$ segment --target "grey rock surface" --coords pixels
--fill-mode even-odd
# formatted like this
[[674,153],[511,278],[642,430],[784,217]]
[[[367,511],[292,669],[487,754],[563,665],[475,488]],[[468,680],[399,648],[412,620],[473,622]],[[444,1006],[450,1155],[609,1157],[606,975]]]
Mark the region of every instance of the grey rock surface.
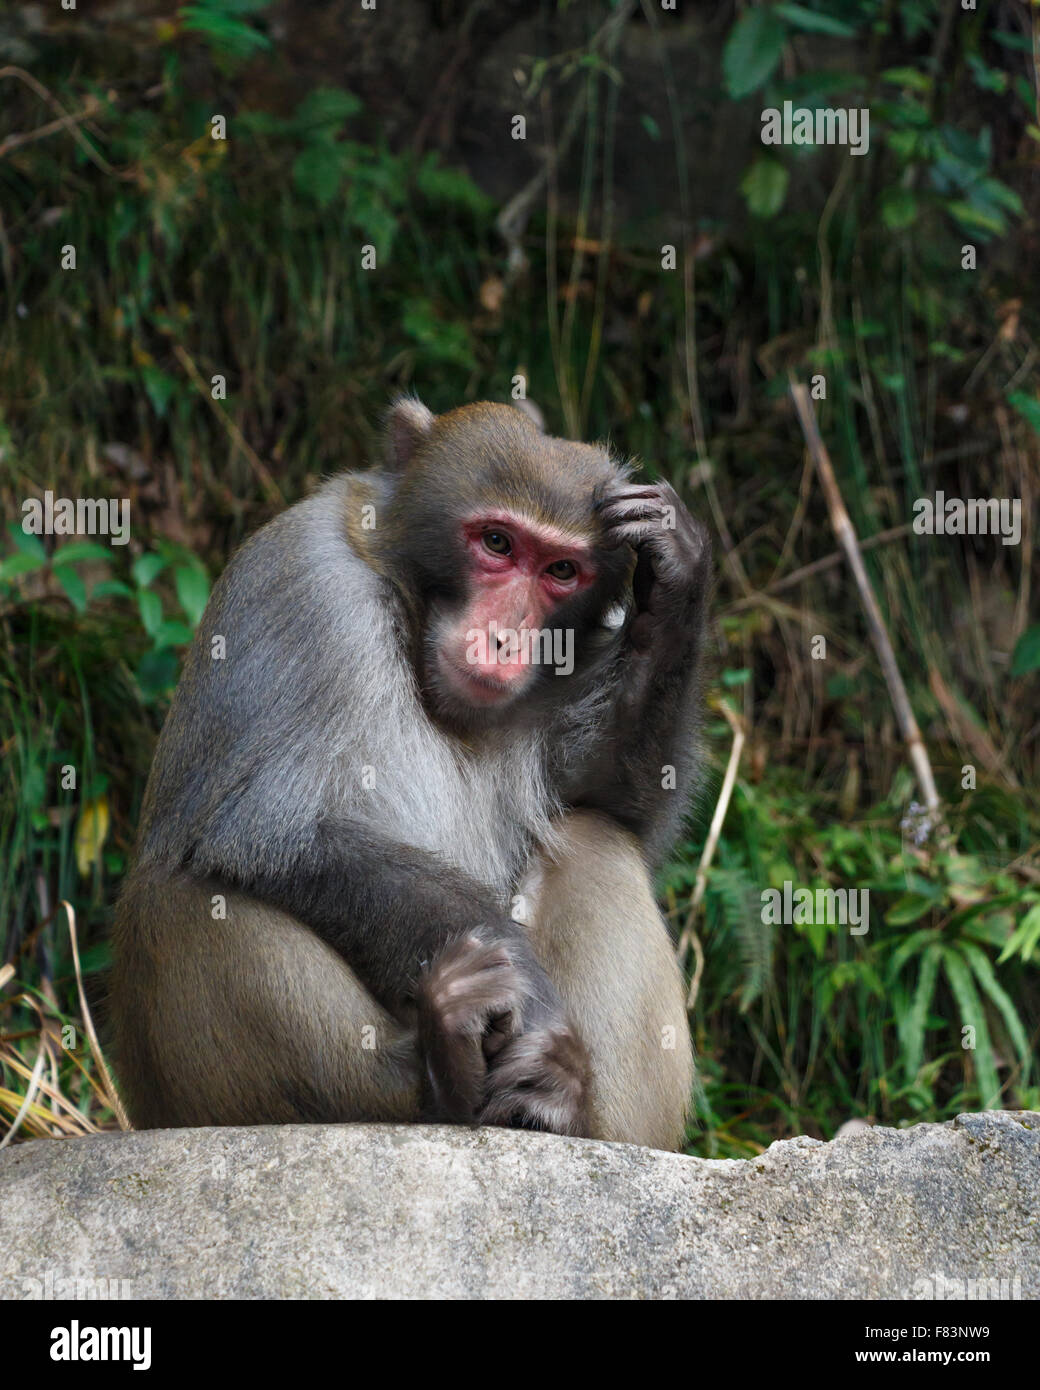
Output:
[[631,1147],[504,1130],[376,1125],[169,1130],[25,1143],[0,1152],[0,1297],[321,1298],[823,1298],[1040,1297],[1040,1114],[991,1112],[899,1131],[877,1128],[826,1144],[805,1137],[776,1143],[755,1160],[703,1160]]

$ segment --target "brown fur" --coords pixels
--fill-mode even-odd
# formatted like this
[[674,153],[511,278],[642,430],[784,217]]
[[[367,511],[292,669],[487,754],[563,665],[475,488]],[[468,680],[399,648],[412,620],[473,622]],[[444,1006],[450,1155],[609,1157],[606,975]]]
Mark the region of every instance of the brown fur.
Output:
[[573,811],[559,822],[560,846],[551,858],[544,853],[538,866],[530,937],[534,950],[555,985],[589,1053],[591,1068],[588,1133],[591,1137],[669,1150],[682,1147],[693,1080],[693,1061],[681,975],[635,839],[604,817]]
[[[395,1022],[366,991],[340,956],[292,918],[236,894],[226,894],[227,920],[213,920],[210,890],[182,877],[161,882],[136,870],[116,917],[114,992],[137,1006],[118,1010],[117,1056],[132,1119],[138,1127],[302,1122],[415,1121],[421,1118],[419,1060],[414,1032]],[[589,1054],[587,1137],[667,1149],[681,1147],[692,1080],[692,1060],[679,971],[635,839],[600,816],[574,812],[557,822],[558,846],[552,859],[543,854],[535,872],[534,919],[527,930],[537,955],[560,993]],[[662,1046],[668,1025],[675,1029],[675,1049]]]
[[138,868],[121,900],[115,924],[112,990],[116,1003],[116,1061],[133,1123],[140,1128],[276,1123],[414,1120],[418,1114],[419,1079],[414,1034],[395,1021],[361,985],[342,957],[294,919],[243,896],[226,892],[227,920],[212,920],[212,890],[183,877],[159,880]]

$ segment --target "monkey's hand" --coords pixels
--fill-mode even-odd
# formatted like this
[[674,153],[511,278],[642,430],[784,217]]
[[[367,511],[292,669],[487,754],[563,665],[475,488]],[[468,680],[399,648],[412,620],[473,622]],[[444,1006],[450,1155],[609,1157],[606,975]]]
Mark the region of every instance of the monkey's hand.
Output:
[[456,1123],[477,1123],[484,1094],[488,1055],[504,1046],[520,1009],[524,994],[521,976],[505,943],[470,934],[457,940],[440,952],[420,981],[417,999],[419,1041],[425,1064],[426,1111],[433,1117]]
[[426,1109],[429,1116],[457,1123],[482,1123],[538,1129],[564,1134],[583,1134],[589,1068],[584,1048],[568,1020],[550,982],[520,938],[484,940],[474,932],[445,947],[421,980],[417,999],[419,1040],[425,1063]]
[[[692,517],[673,488],[664,482],[651,485],[625,485],[614,490],[598,504],[606,546],[630,545],[637,554],[632,583],[632,610],[619,641],[608,710],[601,724],[599,740],[571,775],[565,791],[571,804],[606,813],[635,834],[652,860],[670,842],[687,801],[693,766],[700,657],[705,633],[705,611],[710,592],[710,547],[706,528]],[[669,795],[662,795],[666,770],[670,778]]]
[[627,485],[609,495],[598,506],[608,546],[631,545],[638,555],[632,584],[635,613],[627,629],[627,640],[633,651],[653,658],[653,666],[683,667],[696,653],[709,578],[710,547],[706,528],[692,516],[679,496],[667,482]]

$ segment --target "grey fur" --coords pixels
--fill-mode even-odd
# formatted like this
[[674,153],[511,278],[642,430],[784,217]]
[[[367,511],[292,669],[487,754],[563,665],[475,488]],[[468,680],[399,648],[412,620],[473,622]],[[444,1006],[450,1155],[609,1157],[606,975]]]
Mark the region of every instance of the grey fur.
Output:
[[[690,790],[702,606],[696,524],[685,514],[684,551],[663,552],[667,597],[685,625],[675,654],[636,652],[627,635],[651,615],[632,607],[623,564],[601,555],[604,579],[583,610],[580,669],[557,683],[551,672],[503,718],[474,719],[464,731],[435,715],[417,677],[423,643],[453,600],[418,588],[425,552],[395,560],[409,536],[406,514],[392,511],[398,487],[424,508],[415,545],[437,547],[434,510],[416,481],[414,456],[433,449],[457,487],[468,487],[464,462],[473,435],[496,478],[511,456],[524,507],[537,495],[562,518],[579,518],[627,472],[590,448],[546,439],[507,407],[472,407],[435,422],[418,401],[403,402],[390,417],[391,471],[340,476],[266,526],[237,553],[213,591],[160,740],[145,800],[137,859],[117,912],[112,990],[118,1064],[135,1121],[142,1125],[475,1117],[667,1146],[680,1143],[691,1075],[681,984],[645,866],[667,847]],[[356,525],[362,497],[394,528],[397,550],[369,550]],[[611,526],[644,525],[645,502],[625,496]],[[680,765],[681,791],[662,798],[658,764],[665,757]],[[622,629],[600,627],[602,613],[619,602],[627,613]],[[531,896],[531,911],[510,915],[518,888]],[[676,1050],[658,1044],[664,1025],[680,1031]]]

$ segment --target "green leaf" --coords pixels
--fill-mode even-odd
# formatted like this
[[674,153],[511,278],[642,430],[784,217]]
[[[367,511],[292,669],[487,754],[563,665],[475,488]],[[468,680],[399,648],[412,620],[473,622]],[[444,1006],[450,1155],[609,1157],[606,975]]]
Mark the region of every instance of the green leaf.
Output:
[[83,542],[68,543],[56,549],[52,557],[52,563],[55,568],[71,563],[75,563],[86,560],[99,560],[111,563],[112,557],[112,549],[96,542]]
[[840,37],[855,37],[856,29],[843,21],[796,4],[781,3],[774,6],[774,11],[794,27],[806,32],[820,33]]
[[1024,1069],[1023,1083],[1027,1080],[1031,1061],[1029,1044],[1024,1027],[1011,999],[996,978],[992,963],[981,948],[968,942],[961,942],[961,951],[967,959],[978,983],[999,1011]]
[[40,557],[22,552],[18,552],[5,558],[0,564],[0,581],[6,581],[14,578],[18,575],[35,572],[46,566],[47,558],[45,553]]
[[24,531],[21,522],[10,522],[7,529],[17,550],[38,559],[41,564],[45,564],[47,560],[46,550],[41,540],[36,534]]
[[299,103],[294,116],[294,124],[302,129],[322,128],[330,131],[339,129],[346,120],[362,110],[362,102],[352,93],[343,89],[331,87],[320,87],[311,92]]
[[216,9],[202,4],[181,7],[177,14],[184,32],[196,32],[203,36],[216,51],[233,57],[246,58],[272,47],[270,39],[248,24]]
[[159,596],[149,589],[140,589],[138,593],[138,603],[142,624],[146,632],[150,637],[154,637],[162,622],[162,605]]
[[1009,402],[1026,420],[1039,435],[1040,433],[1040,399],[1025,392],[1011,392],[1006,396]]
[[95,944],[80,952],[80,970],[84,976],[98,973],[111,968],[112,958],[111,944],[106,941]]
[[977,191],[992,203],[1000,203],[1000,207],[1006,207],[1009,212],[1021,218],[1026,209],[1025,205],[1014,188],[1008,188],[1007,183],[1003,183],[997,178],[984,178],[982,182],[977,185]]
[[164,620],[158,627],[153,635],[153,644],[156,649],[188,645],[193,639],[193,630],[184,623],[174,620]]
[[168,647],[160,650],[152,650],[145,654],[138,666],[136,673],[138,683],[145,698],[151,701],[171,689],[176,680],[178,665],[178,657],[174,648]]
[[1040,903],[1030,909],[1007,942],[997,960],[998,966],[1017,954],[1021,956],[1022,960],[1028,962],[1040,941]]
[[197,627],[209,596],[209,582],[205,573],[200,568],[186,566],[176,569],[175,584],[178,600],[192,627]]
[[334,143],[325,139],[319,139],[309,144],[297,157],[292,166],[292,174],[294,183],[301,193],[315,201],[320,208],[327,208],[340,189],[344,173],[344,158],[342,150]]
[[87,595],[85,585],[79,574],[73,569],[64,567],[55,571],[56,578],[77,612],[81,613],[85,611],[87,606]]
[[968,64],[971,69],[977,86],[984,90],[999,93],[1006,91],[1009,80],[1008,74],[998,69],[990,67],[976,54],[968,54],[967,59]]
[[746,684],[749,680],[751,676],[751,672],[750,668],[744,668],[740,669],[724,669],[721,677],[723,686],[730,688],[741,686]]
[[1005,220],[997,213],[984,212],[965,200],[955,200],[948,205],[948,211],[967,232],[983,232],[1000,236],[1005,230]]
[[419,167],[416,177],[416,188],[429,201],[457,206],[477,214],[486,214],[492,206],[492,201],[475,183],[468,173],[463,170],[440,166],[436,155],[429,155]]
[[20,794],[20,804],[29,809],[42,808],[46,802],[47,789],[45,769],[41,763],[33,761],[23,773]]
[[786,194],[789,178],[788,169],[780,161],[761,154],[752,162],[741,183],[741,189],[747,201],[750,212],[756,217],[769,218],[775,215],[782,207]]
[[1023,632],[1015,647],[1011,665],[1011,676],[1020,677],[1040,669],[1040,625],[1034,625]]
[[959,1009],[961,1025],[973,1027],[975,1035],[975,1047],[972,1053],[981,1108],[990,1108],[999,1101],[1000,1087],[983,1007],[965,960],[953,947],[942,947],[944,970]]
[[881,213],[884,224],[891,230],[900,230],[911,225],[917,217],[917,204],[914,195],[910,189],[901,187],[894,187],[884,190],[881,199]]
[[145,391],[157,417],[161,418],[165,417],[169,401],[177,385],[175,378],[155,366],[147,366],[142,369],[142,374]]
[[738,99],[754,91],[768,79],[778,64],[786,38],[785,26],[772,9],[765,5],[744,12],[730,33],[723,52],[723,70],[727,91],[732,98]]
[[887,69],[881,74],[882,80],[889,83],[921,92],[931,92],[933,81],[931,76],[911,67],[904,66]]
[[925,1033],[928,1014],[934,994],[941,954],[939,943],[932,942],[921,956],[917,986],[901,1037],[904,1053],[904,1065],[908,1082],[913,1083],[923,1061]]
[[91,594],[92,599],[107,597],[132,597],[134,592],[132,588],[124,582],[116,579],[109,579],[100,582],[93,587]]
[[908,893],[901,896],[885,915],[885,921],[888,925],[899,926],[908,924],[917,920],[935,907],[936,901],[935,897]]
[[1008,31],[994,30],[992,36],[996,42],[1005,47],[1032,54],[1032,41],[1030,37],[1025,35]]
[[153,552],[147,552],[136,558],[131,567],[132,576],[136,584],[142,588],[147,588],[168,562],[163,556]]
[[904,965],[914,953],[923,952],[936,938],[936,933],[931,929],[919,929],[903,940],[893,953],[887,968],[887,977],[890,985],[897,979]]
[[467,330],[462,323],[440,319],[428,300],[412,300],[405,306],[401,320],[402,329],[419,344],[434,360],[469,368],[475,364]]

